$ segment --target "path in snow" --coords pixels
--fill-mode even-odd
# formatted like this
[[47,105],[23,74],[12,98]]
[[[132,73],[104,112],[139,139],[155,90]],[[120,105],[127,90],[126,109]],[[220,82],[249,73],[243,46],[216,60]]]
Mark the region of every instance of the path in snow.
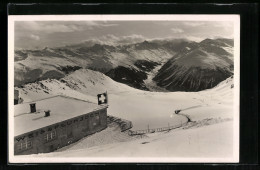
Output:
[[[109,103],[108,114],[113,116],[132,121],[134,127],[130,130],[136,131],[134,130],[144,130],[148,128],[148,126],[152,129],[156,128],[172,126],[180,124],[181,122],[185,122],[187,120],[183,116],[173,115],[174,111],[180,107],[188,107],[190,104],[195,105],[195,104],[190,102],[186,102],[186,103],[181,100],[181,96],[172,94],[172,95],[165,93],[153,92],[155,93],[145,92],[139,93],[135,93],[127,92],[129,93],[113,94],[109,94]],[[187,101],[186,97],[182,96],[183,100]]]

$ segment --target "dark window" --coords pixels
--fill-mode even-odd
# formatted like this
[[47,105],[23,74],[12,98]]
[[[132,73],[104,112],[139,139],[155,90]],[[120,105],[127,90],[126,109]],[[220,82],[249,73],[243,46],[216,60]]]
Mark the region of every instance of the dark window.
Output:
[[18,150],[26,150],[32,148],[32,141],[27,139],[25,139],[25,140],[18,144]]
[[18,104],[18,99],[14,99],[14,105]]
[[56,136],[56,131],[51,131],[53,132],[49,132],[45,134],[44,139],[45,142],[48,142],[56,139],[57,135]]
[[100,110],[100,114],[105,114],[105,110]]

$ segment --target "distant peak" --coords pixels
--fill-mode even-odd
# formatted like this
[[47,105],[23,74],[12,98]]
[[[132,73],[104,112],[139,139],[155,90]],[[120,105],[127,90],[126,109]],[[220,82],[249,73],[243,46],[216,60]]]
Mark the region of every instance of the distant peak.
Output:
[[47,47],[44,47],[43,50],[49,50],[51,48]]
[[213,39],[207,38],[203,40],[199,43],[207,43],[213,41]]

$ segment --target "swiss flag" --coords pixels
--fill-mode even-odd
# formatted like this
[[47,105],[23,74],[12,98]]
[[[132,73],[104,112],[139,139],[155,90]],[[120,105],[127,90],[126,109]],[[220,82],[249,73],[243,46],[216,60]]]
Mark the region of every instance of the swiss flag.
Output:
[[98,99],[98,105],[103,104],[109,103],[108,102],[108,100],[107,93],[101,93],[103,94],[99,94],[97,95]]

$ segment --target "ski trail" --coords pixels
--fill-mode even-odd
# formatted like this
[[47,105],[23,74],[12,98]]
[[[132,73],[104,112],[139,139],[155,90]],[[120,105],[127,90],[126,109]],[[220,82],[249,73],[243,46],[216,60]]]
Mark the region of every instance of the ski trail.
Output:
[[204,106],[202,105],[197,105],[195,106],[190,107],[183,109],[180,110],[182,111],[192,109]]

